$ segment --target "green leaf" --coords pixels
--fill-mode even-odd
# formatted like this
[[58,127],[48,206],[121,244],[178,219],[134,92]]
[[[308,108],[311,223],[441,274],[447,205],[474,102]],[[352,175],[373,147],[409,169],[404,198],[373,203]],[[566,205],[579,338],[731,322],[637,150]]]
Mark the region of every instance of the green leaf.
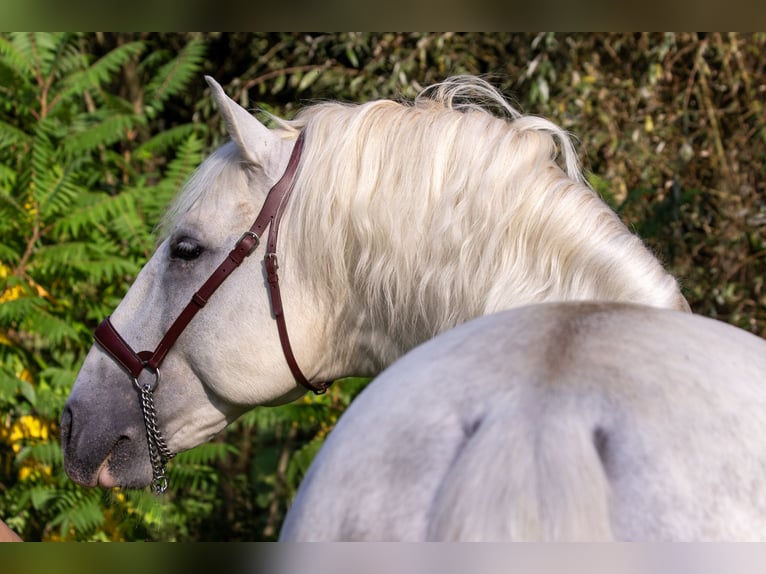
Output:
[[297,90],[299,92],[304,91],[313,84],[320,75],[322,70],[318,68],[315,68],[306,73],[301,79],[298,85]]
[[18,389],[22,396],[34,407],[37,401],[37,396],[34,387],[30,383],[26,381],[20,380],[18,385]]
[[346,50],[346,55],[349,61],[354,68],[359,68],[359,61],[355,52],[353,48],[350,45]]

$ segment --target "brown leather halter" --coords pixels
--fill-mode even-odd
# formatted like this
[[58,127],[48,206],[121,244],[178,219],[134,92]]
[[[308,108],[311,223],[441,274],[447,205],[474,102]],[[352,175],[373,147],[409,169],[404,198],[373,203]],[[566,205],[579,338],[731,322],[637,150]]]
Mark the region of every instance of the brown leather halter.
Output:
[[108,317],[97,327],[94,336],[97,343],[132,376],[137,385],[137,379],[144,369],[154,374],[158,382],[159,368],[169,351],[197,312],[204,307],[212,295],[231,274],[259,245],[261,234],[270,226],[264,263],[266,269],[272,309],[276,322],[284,355],[295,380],[307,389],[317,394],[325,393],[331,382],[324,382],[316,384],[309,382],[298,366],[289,341],[280,293],[276,250],[279,225],[283,211],[292,189],[304,142],[304,135],[301,131],[295,144],[287,167],[282,177],[270,190],[259,214],[250,229],[243,234],[226,258],[192,297],[190,301],[166,332],[154,351],[135,352],[116,330]]

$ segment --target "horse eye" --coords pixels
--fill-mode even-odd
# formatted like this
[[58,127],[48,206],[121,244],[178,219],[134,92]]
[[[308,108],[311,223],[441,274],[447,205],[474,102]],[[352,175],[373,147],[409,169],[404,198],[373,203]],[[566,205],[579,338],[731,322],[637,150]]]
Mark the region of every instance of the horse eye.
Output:
[[171,258],[189,261],[196,259],[200,256],[203,251],[203,249],[198,243],[191,239],[187,238],[181,238],[172,245],[171,252]]

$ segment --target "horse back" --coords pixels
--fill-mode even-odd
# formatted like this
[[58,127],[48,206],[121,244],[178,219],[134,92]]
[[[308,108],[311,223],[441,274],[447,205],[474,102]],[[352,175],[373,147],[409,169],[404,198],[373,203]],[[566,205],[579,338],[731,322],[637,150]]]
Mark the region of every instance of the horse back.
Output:
[[393,540],[679,540],[766,538],[766,484],[766,390],[762,384],[766,369],[766,342],[723,323],[686,314],[630,305],[569,303],[539,305],[504,312],[467,323],[417,348],[384,372],[351,406],[316,460],[287,521],[296,539],[300,517],[311,514],[325,525],[318,538]]

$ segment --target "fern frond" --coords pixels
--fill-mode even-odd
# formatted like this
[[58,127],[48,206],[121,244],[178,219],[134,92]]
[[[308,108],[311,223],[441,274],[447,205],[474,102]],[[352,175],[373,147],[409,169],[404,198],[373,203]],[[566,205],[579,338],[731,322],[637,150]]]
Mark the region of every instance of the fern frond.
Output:
[[5,367],[0,367],[0,404],[15,402],[19,386],[19,381],[15,374],[6,371]]
[[224,459],[229,453],[236,456],[239,452],[237,448],[229,444],[223,443],[205,443],[187,451],[179,453],[168,470],[169,479],[177,489],[189,489],[193,491],[198,491],[204,488],[213,490],[218,481],[217,473],[213,463]]
[[44,221],[49,221],[55,218],[60,214],[68,211],[82,190],[74,181],[78,168],[78,162],[71,162],[63,167],[58,165],[50,166],[45,179],[47,188],[40,190],[38,207],[40,218]]
[[23,148],[29,145],[31,141],[31,136],[22,130],[4,121],[0,120],[0,150],[14,146],[18,148]]
[[209,465],[224,458],[228,453],[235,456],[239,454],[239,450],[233,445],[225,443],[204,443],[192,449],[178,454],[174,461],[179,464],[188,465]]
[[147,104],[158,109],[162,107],[161,104],[169,98],[178,94],[184,89],[190,80],[198,74],[203,61],[206,48],[205,44],[198,40],[191,40],[174,59],[160,67],[147,86],[145,100]]
[[80,93],[93,88],[99,89],[112,80],[114,76],[128,61],[139,56],[145,48],[145,44],[139,41],[124,44],[115,48],[88,67],[80,72],[74,73],[66,77],[61,94],[65,97],[73,93]]
[[11,70],[17,77],[22,78],[29,76],[33,66],[33,59],[31,53],[26,53],[17,46],[12,37],[8,38],[0,36],[0,62]]
[[136,213],[135,197],[129,193],[123,193],[113,196],[101,193],[82,191],[68,215],[64,215],[54,223],[54,229],[57,234],[70,234],[77,237],[84,228],[96,227],[101,229],[105,232],[112,224],[115,219],[124,214],[132,214]]
[[63,458],[61,448],[57,441],[49,441],[33,444],[23,447],[16,456],[16,462],[20,463],[28,459],[51,467],[55,466],[59,466],[63,464]]
[[25,317],[32,311],[35,305],[35,301],[32,297],[24,296],[13,299],[7,299],[0,303],[0,325],[8,327],[14,327]]
[[[35,406],[37,397],[34,387],[27,381],[20,379],[17,375],[18,369],[18,365],[8,367],[5,365],[0,368],[0,405],[4,402],[9,403],[13,403],[18,402],[18,395],[25,397],[30,405]],[[16,358],[17,362],[21,362]]]
[[62,537],[66,536],[72,525],[80,536],[85,535],[103,524],[105,518],[101,503],[101,496],[99,492],[94,490],[86,491],[79,489],[75,491],[59,491],[57,497],[52,501],[59,513],[51,522],[51,526],[60,526]]
[[178,490],[188,490],[194,492],[199,496],[200,491],[215,489],[220,478],[213,468],[206,466],[172,464],[168,470],[168,478],[171,484]]
[[181,189],[198,165],[201,163],[205,149],[205,143],[193,132],[183,143],[178,149],[175,157],[169,163],[162,180],[157,185],[158,188],[169,189],[175,194]]
[[141,159],[148,159],[152,157],[164,154],[178,146],[184,141],[194,135],[200,138],[205,136],[199,132],[205,128],[202,126],[187,123],[176,126],[158,133],[137,147],[134,152],[136,156]]
[[301,429],[305,429],[318,427],[320,423],[327,421],[332,418],[331,408],[326,404],[318,403],[292,403],[281,406],[277,409],[255,409],[246,413],[238,419],[237,424],[248,426],[255,426],[259,432],[266,432],[282,425],[296,425]]
[[106,92],[102,92],[99,96],[103,104],[103,108],[113,113],[125,115],[135,114],[136,111],[133,103],[117,95]]
[[74,270],[80,268],[78,263],[88,261],[89,245],[85,242],[69,241],[71,242],[60,242],[49,245],[40,246],[36,251],[35,266],[42,273],[46,275],[54,276],[67,270]]
[[[77,48],[73,41],[81,33],[73,32],[58,33],[49,34],[42,39],[50,42],[50,46],[46,50],[41,68],[41,76],[49,78],[56,78],[57,81],[53,82],[54,90],[56,86],[61,85],[58,81],[66,71],[71,70],[72,60],[73,54],[77,54]],[[82,57],[78,61],[83,62]]]
[[66,366],[51,366],[41,371],[40,376],[49,382],[50,385],[55,389],[60,388],[68,391],[79,370],[80,362],[75,364]]
[[57,56],[60,42],[67,36],[63,33],[31,32],[12,33],[12,41],[18,50],[31,65],[31,70],[45,76],[49,74]]
[[317,435],[293,453],[288,464],[285,477],[288,484],[293,490],[297,490],[297,487],[324,443],[326,438],[324,435]]
[[46,486],[41,485],[39,486],[34,486],[28,491],[28,495],[34,508],[39,509],[45,508],[50,502],[55,500],[58,494],[58,491]]
[[0,193],[1,195],[3,190],[7,190],[13,186],[16,180],[16,174],[15,170],[8,166],[0,163]]
[[[88,56],[78,50],[74,41],[69,41],[63,45],[56,63],[56,70],[58,75],[62,77],[62,82],[59,82],[56,87],[58,96],[59,92],[65,85],[65,80],[72,74],[85,68],[88,63]],[[74,33],[73,36],[75,37],[80,35],[80,33]]]
[[76,340],[79,337],[77,331],[70,325],[68,321],[54,315],[45,309],[38,305],[31,305],[24,317],[21,327],[24,331],[39,335],[42,339],[43,346],[48,346],[60,343],[68,339]]
[[140,123],[140,118],[134,115],[114,114],[105,110],[87,118],[81,131],[74,132],[62,142],[64,157],[68,159],[90,153],[101,146],[109,146],[126,138],[126,134]]
[[[0,209],[5,216],[3,223],[17,223],[16,218],[24,218],[26,214],[26,211],[22,203],[15,197],[9,193],[10,190],[0,188]],[[18,172],[14,176],[19,177]]]
[[[17,250],[13,247],[0,243],[0,263],[5,264],[6,267],[15,267],[19,260],[19,254]],[[4,288],[3,287],[3,283],[4,282],[0,281],[0,289]]]
[[133,276],[137,273],[139,266],[136,262],[119,254],[116,248],[110,253],[100,246],[87,242],[78,242],[74,241],[40,247],[36,259],[36,265],[44,270],[45,275],[54,277],[60,274],[78,272],[88,277],[90,281],[100,283],[113,281],[120,277]]
[[56,172],[60,170],[60,166],[56,165],[55,159],[56,151],[51,135],[50,122],[41,122],[36,125],[31,152],[31,181],[33,196],[39,204],[55,185],[57,177]]

